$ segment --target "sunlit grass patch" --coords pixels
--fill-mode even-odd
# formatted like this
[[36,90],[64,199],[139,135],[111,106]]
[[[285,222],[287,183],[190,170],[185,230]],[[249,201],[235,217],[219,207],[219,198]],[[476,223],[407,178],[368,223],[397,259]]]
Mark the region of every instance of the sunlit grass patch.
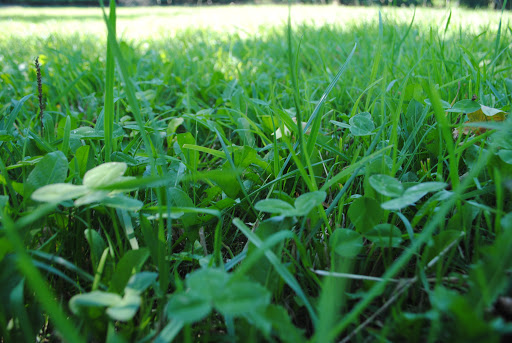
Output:
[[[172,35],[185,29],[206,29],[218,31],[245,33],[249,34],[260,29],[264,32],[270,26],[281,26],[286,22],[288,11],[287,6],[246,6],[202,7],[198,8],[182,7],[152,7],[118,8],[118,23],[119,33],[126,38],[154,39]],[[103,36],[106,31],[99,8],[39,8],[3,7],[0,16],[0,30],[14,36],[44,37],[51,33],[70,34],[78,33]],[[410,21],[414,12],[413,8],[388,8],[302,5],[304,6],[294,6],[293,22],[298,24],[303,23],[316,26],[333,25],[346,29],[356,26],[373,25],[379,9],[388,23],[404,24]],[[495,31],[500,22],[496,11],[456,9],[452,9],[451,28],[457,30],[460,26],[465,33],[480,33],[484,30]],[[445,24],[448,13],[446,9],[428,9],[422,8],[417,10],[415,23],[425,27],[441,27]],[[512,14],[505,12],[504,23],[509,22]]]

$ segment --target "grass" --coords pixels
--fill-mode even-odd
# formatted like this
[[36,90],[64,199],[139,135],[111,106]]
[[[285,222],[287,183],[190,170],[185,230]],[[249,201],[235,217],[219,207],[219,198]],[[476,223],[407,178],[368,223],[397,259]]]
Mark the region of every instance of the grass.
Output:
[[[9,33],[0,38],[0,187],[0,290],[4,300],[0,318],[3,342],[44,340],[129,342],[212,341],[474,341],[497,342],[512,335],[508,303],[511,299],[512,181],[512,124],[508,116],[512,95],[509,13],[429,9],[394,9],[294,6],[287,26],[288,7],[236,7],[141,9],[118,8],[115,15],[104,17],[100,9],[57,9],[4,8],[0,14],[0,31]],[[41,118],[34,60],[39,55],[45,109]]]

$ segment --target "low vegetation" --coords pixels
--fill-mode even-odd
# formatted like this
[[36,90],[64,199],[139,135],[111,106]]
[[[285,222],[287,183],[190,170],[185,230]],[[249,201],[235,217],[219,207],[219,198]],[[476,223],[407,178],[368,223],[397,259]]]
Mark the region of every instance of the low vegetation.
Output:
[[[510,13],[398,9],[293,7],[289,25],[285,6],[232,8],[144,10],[145,18],[128,9],[105,11],[81,9],[67,15],[59,9],[43,10],[37,22],[30,9],[2,9],[0,27],[7,34],[0,38],[0,293],[3,298],[0,316],[2,342],[66,341],[70,342],[315,341],[499,342],[512,334],[512,249],[512,123],[509,115],[512,98]],[[194,10],[207,11],[212,25],[192,22]],[[140,21],[152,22],[158,30],[140,32]],[[257,10],[270,13],[261,27],[255,20]],[[229,26],[236,10],[238,26]],[[215,27],[221,13],[228,19]],[[318,20],[301,21],[308,13]]]

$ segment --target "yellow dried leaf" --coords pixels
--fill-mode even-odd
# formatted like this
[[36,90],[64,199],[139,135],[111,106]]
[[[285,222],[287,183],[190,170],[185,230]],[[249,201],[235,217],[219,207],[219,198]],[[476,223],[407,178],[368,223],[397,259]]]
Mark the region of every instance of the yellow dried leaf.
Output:
[[[489,107],[483,105],[479,105],[482,107],[478,110],[467,114],[470,123],[487,122],[491,121],[495,121],[499,122],[505,120],[508,114],[509,113],[504,112],[501,110]],[[462,134],[467,135],[470,133],[481,134],[488,130],[482,127],[473,127],[464,127]],[[460,133],[458,129],[453,130],[453,138],[456,139]]]
[[498,121],[504,121],[506,113],[500,110],[481,105],[481,109],[471,113],[468,113],[467,115],[470,122],[475,122]]

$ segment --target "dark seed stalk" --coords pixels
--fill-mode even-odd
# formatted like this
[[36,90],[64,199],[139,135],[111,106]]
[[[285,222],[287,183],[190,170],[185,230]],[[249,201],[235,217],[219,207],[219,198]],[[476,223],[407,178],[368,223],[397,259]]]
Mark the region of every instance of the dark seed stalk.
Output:
[[37,56],[35,60],[35,64],[37,75],[37,80],[38,96],[39,100],[40,116],[41,132],[41,136],[43,133],[43,122],[44,106],[43,101],[42,86],[42,82],[41,71],[39,61]]

